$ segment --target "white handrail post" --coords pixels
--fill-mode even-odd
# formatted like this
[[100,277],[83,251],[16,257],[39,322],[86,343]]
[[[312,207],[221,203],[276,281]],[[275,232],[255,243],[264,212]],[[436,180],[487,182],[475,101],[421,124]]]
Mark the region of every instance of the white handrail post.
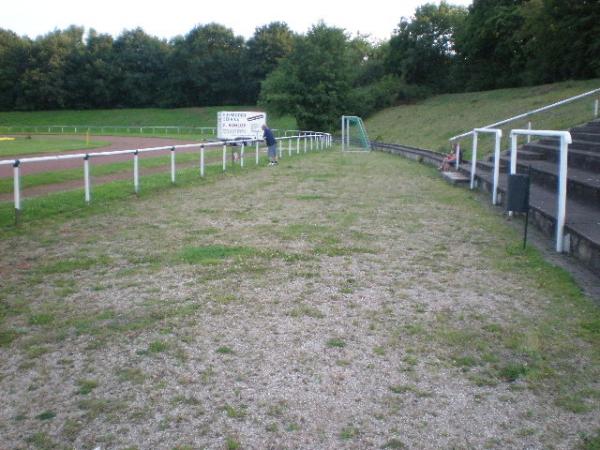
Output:
[[476,131],[474,131],[472,137],[472,146],[471,165],[470,188],[472,191],[475,187],[475,175],[477,164],[477,153],[478,139],[478,135]]
[[499,177],[500,165],[500,154],[502,131],[498,130],[496,133],[494,155],[494,166],[493,181],[492,204],[497,205]]
[[511,143],[510,166],[510,174],[514,175],[515,173],[516,175],[517,163],[517,155],[518,135],[516,134],[511,134]]
[[226,142],[223,146],[222,159],[222,169],[224,173],[226,170],[226,157],[227,145]]
[[311,132],[309,139],[310,137],[310,151],[313,151],[313,135]]
[[244,168],[244,153],[245,143],[243,143],[241,144],[240,157],[240,167]]
[[283,152],[282,145],[277,145],[279,156],[280,160],[283,156]]
[[288,139],[288,153],[291,158],[292,155],[292,150],[291,141],[292,140]]
[[600,99],[596,98],[594,104],[594,118],[597,118],[599,114],[599,109]]
[[139,152],[137,149],[134,154],[134,190],[135,194],[139,194]]
[[15,225],[18,225],[20,221],[21,205],[20,179],[20,161],[16,159],[13,165],[13,176],[14,196],[15,218]]
[[300,154],[300,139],[299,134],[297,138],[296,149],[296,153],[299,154]]
[[200,152],[200,176],[203,177],[204,177],[205,173],[205,158],[204,149],[204,145],[201,145]]
[[[531,136],[529,133],[527,136],[527,143],[530,143],[531,141]],[[528,128],[526,129],[531,130],[532,128],[532,124],[530,120],[528,123]]]
[[256,146],[255,157],[256,165],[260,164],[259,163],[259,141],[256,141]]
[[561,135],[560,152],[559,182],[558,205],[556,239],[556,252],[563,252],[564,240],[564,229],[566,214],[567,188],[568,149],[568,143],[566,137]]
[[175,165],[175,147],[171,147],[171,181],[174,185],[175,183],[176,172]]
[[460,159],[460,141],[458,141],[457,143],[456,141],[455,154],[455,169],[457,170],[459,169]]
[[306,134],[302,137],[304,137],[304,153],[307,153],[307,138]]
[[90,183],[89,160],[89,156],[87,153],[84,158],[84,177],[85,197],[85,201],[88,205],[89,204],[91,200]]

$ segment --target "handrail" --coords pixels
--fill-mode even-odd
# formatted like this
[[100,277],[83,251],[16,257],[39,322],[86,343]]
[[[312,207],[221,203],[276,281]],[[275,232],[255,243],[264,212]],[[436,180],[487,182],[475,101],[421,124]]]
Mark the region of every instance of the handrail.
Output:
[[[600,88],[588,92],[562,100],[546,106],[522,114],[479,128],[492,128],[507,124],[541,112],[547,111],[560,106],[600,92]],[[449,139],[450,143],[473,134],[472,129],[471,131],[457,135]],[[598,111],[598,101],[595,102],[595,114],[597,117]]]
[[[175,184],[175,150],[198,147],[200,148],[200,176],[204,177],[204,151],[205,147],[223,146],[223,171],[226,171],[226,152],[228,146],[241,146],[240,157],[240,166],[244,166],[244,148],[252,143],[256,144],[256,164],[259,165],[259,146],[263,139],[246,139],[242,140],[231,140],[215,142],[206,142],[156,147],[99,152],[51,155],[18,159],[0,160],[0,166],[7,165],[13,165],[13,176],[15,216],[15,221],[18,225],[21,209],[21,197],[20,168],[25,163],[35,163],[47,161],[54,161],[76,159],[82,159],[84,167],[84,178],[85,202],[89,204],[91,200],[91,187],[89,167],[90,158],[97,157],[132,154],[134,159],[134,190],[137,195],[139,191],[139,167],[138,158],[140,154],[161,151],[170,150],[171,156],[171,181]],[[278,142],[288,140],[289,155],[291,156],[292,140],[296,140],[296,148],[298,155],[300,151],[300,140],[304,139],[304,152],[307,152],[307,140],[310,140],[310,150],[313,150],[313,141],[318,150],[331,147],[333,142],[331,133],[317,132],[306,132],[295,136],[277,137]]]
[[519,135],[531,136],[560,137],[560,143],[559,170],[557,206],[556,238],[556,251],[560,253],[563,252],[564,242],[564,229],[566,217],[567,185],[568,153],[568,147],[572,142],[572,138],[570,133],[566,131],[513,129],[510,134],[511,140],[510,169],[511,174],[517,174],[517,154],[518,144],[517,140]]
[[491,128],[477,128],[473,130],[473,145],[471,167],[471,173],[470,188],[474,190],[475,182],[475,176],[477,160],[477,151],[478,141],[477,139],[478,133],[495,134],[494,159],[493,181],[492,200],[492,204],[497,205],[497,197],[499,180],[500,158],[500,147],[502,135],[503,134],[501,129]]

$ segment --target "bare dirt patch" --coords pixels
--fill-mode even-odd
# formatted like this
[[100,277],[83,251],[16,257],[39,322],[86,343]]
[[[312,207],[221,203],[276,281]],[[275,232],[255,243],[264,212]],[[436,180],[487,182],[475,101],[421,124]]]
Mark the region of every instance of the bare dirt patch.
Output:
[[0,448],[80,448],[522,448],[573,448],[600,428],[599,345],[594,326],[598,311],[568,283],[552,284],[561,276],[542,263],[530,269],[533,254],[518,252],[519,234],[488,213],[470,194],[442,183],[430,169],[387,155],[343,155],[332,153],[283,161],[280,166],[261,169],[200,186],[166,192],[116,207],[111,213],[46,226],[0,241],[2,332],[0,387]]

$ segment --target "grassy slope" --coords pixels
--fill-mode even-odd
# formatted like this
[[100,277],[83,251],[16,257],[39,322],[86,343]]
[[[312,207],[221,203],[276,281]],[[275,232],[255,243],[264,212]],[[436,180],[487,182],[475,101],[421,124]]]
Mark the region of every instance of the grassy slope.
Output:
[[[139,126],[149,126],[153,125],[160,126],[176,125],[183,126],[216,126],[217,111],[226,110],[256,110],[257,106],[216,106],[214,107],[166,109],[151,108],[137,109],[95,110],[73,110],[22,112],[0,112],[0,126],[70,125]],[[291,116],[279,117],[272,116],[269,121],[271,126],[275,128],[295,128],[295,121]]]
[[[371,117],[366,123],[367,130],[371,139],[404,144],[440,151],[447,151],[449,147],[448,139],[471,129],[487,125],[555,102],[600,87],[600,79],[581,81],[574,81],[531,87],[459,94],[450,94],[433,97],[414,105],[405,105],[386,109]],[[545,113],[532,119],[533,127],[566,128],[590,120],[593,112],[593,98],[589,97],[570,106],[560,108],[551,113]],[[527,121],[512,123],[511,128],[526,127]]]

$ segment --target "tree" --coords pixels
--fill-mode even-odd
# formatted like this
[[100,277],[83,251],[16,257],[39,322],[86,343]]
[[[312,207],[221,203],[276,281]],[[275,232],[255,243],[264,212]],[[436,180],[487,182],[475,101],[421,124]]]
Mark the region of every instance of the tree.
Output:
[[89,31],[86,44],[87,52],[87,58],[85,66],[83,67],[86,98],[86,107],[91,107],[108,108],[114,106],[118,102],[116,80],[115,80],[113,44],[113,37],[107,34],[99,34],[93,29]]
[[403,18],[389,44],[389,51],[386,60],[387,72],[402,77],[407,83],[425,85],[440,91],[448,90],[452,84],[451,71],[456,58],[455,42],[454,42],[456,30],[460,28],[464,22],[467,12],[465,8],[451,5],[443,1],[438,5],[428,4],[418,7],[412,19]]
[[291,52],[294,38],[294,35],[285,22],[273,22],[272,23],[256,28],[254,35],[246,42],[246,47],[243,64],[245,89],[244,96],[248,102],[253,103],[257,101],[260,91],[261,83],[277,66],[280,60],[285,57]]
[[178,105],[212,105],[239,104],[242,90],[241,71],[241,60],[244,41],[242,37],[236,37],[231,29],[218,24],[214,23],[196,27],[183,38],[177,38],[173,43],[174,48],[170,66],[171,70],[170,81],[175,100]]
[[592,0],[529,0],[520,7],[524,22],[521,34],[527,56],[527,60],[524,71],[524,75],[526,83],[548,83],[573,78],[592,78],[600,76],[600,3]]
[[15,107],[21,94],[21,80],[23,75],[27,69],[29,62],[29,54],[31,46],[31,41],[26,38],[21,38],[11,31],[0,29],[0,110],[8,110]]
[[261,93],[261,104],[276,113],[293,115],[302,129],[331,130],[337,127],[339,116],[348,110],[350,103],[351,82],[353,69],[348,49],[348,38],[342,29],[329,27],[322,22],[311,28],[307,35],[296,38],[292,52],[281,61],[278,67],[265,81]]
[[526,56],[525,51],[526,41],[522,32],[524,20],[520,8],[525,0],[474,0],[464,25],[457,34],[456,41],[456,48],[462,59],[464,82],[468,90],[480,90],[500,88],[520,85],[522,81],[522,73],[525,66]]
[[153,106],[158,104],[163,93],[167,76],[167,61],[169,48],[166,42],[155,37],[147,35],[141,28],[125,31],[113,42],[113,57],[111,66],[114,76],[112,81],[115,85],[114,96],[118,106],[140,107]]
[[32,45],[27,69],[21,77],[21,85],[22,91],[17,103],[17,107],[23,109],[53,109],[69,107],[73,93],[74,84],[69,83],[70,77],[75,76],[78,69],[76,65],[70,63],[84,52],[83,35],[84,31],[82,27],[71,26],[65,30],[57,30],[35,40]]

